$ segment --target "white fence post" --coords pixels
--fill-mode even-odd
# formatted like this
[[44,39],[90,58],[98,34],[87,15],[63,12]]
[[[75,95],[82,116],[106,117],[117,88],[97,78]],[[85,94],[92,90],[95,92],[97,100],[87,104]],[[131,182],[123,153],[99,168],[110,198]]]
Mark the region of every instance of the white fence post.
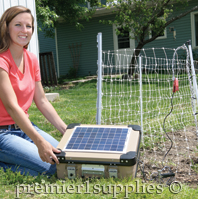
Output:
[[102,33],[98,33],[97,38],[98,46],[97,44],[98,50],[98,59],[97,63],[98,67],[98,71],[97,88],[97,111],[96,120],[96,124],[100,125],[101,123],[101,119],[102,103]]
[[197,101],[197,106],[198,104],[198,93],[197,84],[195,71],[194,67],[194,63],[192,50],[191,41],[189,41],[187,42],[190,56],[191,66],[192,75],[193,81],[193,86]]
[[143,111],[142,96],[142,57],[140,53],[139,56],[139,72],[140,78],[139,76],[140,90],[140,110],[141,124],[140,124],[142,135],[142,141],[143,139]]

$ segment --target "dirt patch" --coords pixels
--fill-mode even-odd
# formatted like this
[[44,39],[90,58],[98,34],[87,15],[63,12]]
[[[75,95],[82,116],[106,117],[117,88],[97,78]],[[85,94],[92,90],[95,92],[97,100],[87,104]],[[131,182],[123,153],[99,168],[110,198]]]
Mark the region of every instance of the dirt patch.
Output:
[[[162,170],[162,174],[165,174],[173,172],[175,176],[174,180],[178,181],[182,183],[188,184],[190,187],[197,188],[198,184],[198,139],[196,133],[196,127],[189,127],[184,131],[180,130],[171,135],[169,135],[173,141],[172,147],[169,153],[165,156],[166,153],[169,149],[171,145],[171,141],[167,139],[163,144],[163,147],[155,147],[149,150],[141,148],[140,152],[141,154],[140,159],[142,162],[141,166],[146,176],[147,180],[154,179],[158,174],[158,170]],[[173,180],[173,178],[167,177],[167,178],[160,179],[165,183],[169,180],[168,179]],[[141,170],[139,169],[136,177],[143,177]]]
[[75,86],[75,84],[71,84],[73,83],[69,84],[63,85],[60,86],[60,90],[66,90],[71,88]]
[[75,86],[79,83],[82,83],[90,81],[94,79],[97,79],[97,76],[89,76],[85,77],[85,79],[78,80],[72,81],[67,81],[60,85],[59,84],[60,90],[64,90],[65,89],[66,90],[71,88]]

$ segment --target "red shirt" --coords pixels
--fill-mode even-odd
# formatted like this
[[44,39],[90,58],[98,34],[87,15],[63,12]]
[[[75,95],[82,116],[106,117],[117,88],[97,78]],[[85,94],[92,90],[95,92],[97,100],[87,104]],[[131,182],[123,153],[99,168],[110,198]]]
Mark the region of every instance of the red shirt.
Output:
[[[36,56],[32,53],[24,49],[23,56],[24,54],[24,74],[20,71],[16,65],[9,49],[7,51],[0,54],[0,68],[4,69],[9,75],[10,80],[18,101],[19,106],[23,109],[27,116],[29,116],[28,114],[28,110],[32,103],[34,94],[35,86],[35,82],[37,81],[41,81],[39,64]],[[15,122],[7,112],[0,98],[0,126],[3,125],[7,125],[14,124]]]

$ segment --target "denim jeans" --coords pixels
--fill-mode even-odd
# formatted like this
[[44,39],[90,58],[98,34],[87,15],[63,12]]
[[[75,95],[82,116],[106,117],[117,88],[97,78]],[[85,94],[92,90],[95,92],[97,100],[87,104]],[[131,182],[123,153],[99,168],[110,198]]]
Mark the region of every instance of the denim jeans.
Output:
[[[2,166],[4,170],[8,169],[9,167],[13,172],[18,171],[22,174],[36,176],[39,174],[53,175],[56,171],[56,164],[52,165],[49,163],[43,162],[40,157],[38,151],[37,147],[34,143],[22,130],[18,129],[17,130],[13,129],[0,129],[0,169]],[[58,141],[51,136],[45,132],[39,129],[36,125],[32,123],[32,124],[39,134],[47,141],[53,146],[56,148],[58,144]]]

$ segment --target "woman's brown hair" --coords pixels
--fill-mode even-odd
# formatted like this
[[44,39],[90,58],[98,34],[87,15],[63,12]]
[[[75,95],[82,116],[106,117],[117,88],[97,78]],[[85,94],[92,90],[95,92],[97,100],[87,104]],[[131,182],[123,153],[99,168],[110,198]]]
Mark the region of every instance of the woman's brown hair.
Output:
[[[7,51],[10,45],[11,39],[8,30],[8,26],[9,24],[12,20],[15,17],[19,14],[24,13],[28,13],[30,14],[32,18],[32,34],[34,31],[34,18],[32,14],[31,14],[31,10],[23,6],[14,6],[9,8],[3,13],[3,14],[0,20],[0,53]],[[23,47],[27,49],[29,43]]]

